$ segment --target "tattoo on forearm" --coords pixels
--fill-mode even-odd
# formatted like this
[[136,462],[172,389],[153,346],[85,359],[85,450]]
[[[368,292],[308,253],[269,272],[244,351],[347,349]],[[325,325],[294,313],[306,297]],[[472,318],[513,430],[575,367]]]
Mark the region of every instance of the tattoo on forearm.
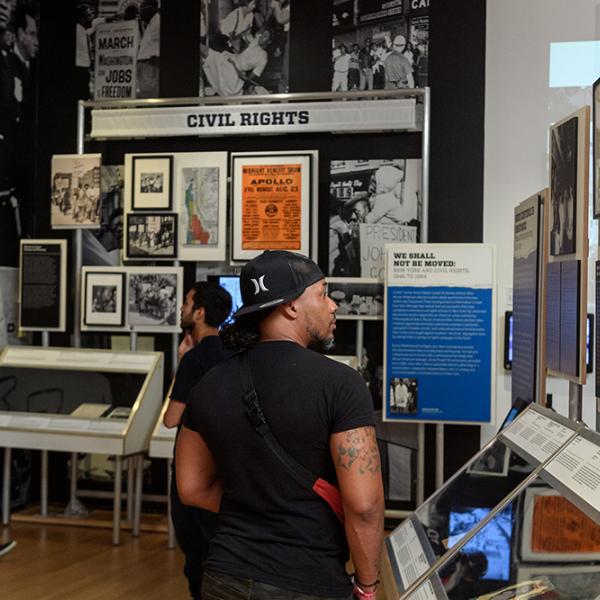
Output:
[[379,454],[375,436],[374,427],[364,427],[346,431],[343,441],[338,443],[338,466],[342,467],[349,470],[354,466],[358,469],[359,474],[376,473],[380,472],[380,465]]

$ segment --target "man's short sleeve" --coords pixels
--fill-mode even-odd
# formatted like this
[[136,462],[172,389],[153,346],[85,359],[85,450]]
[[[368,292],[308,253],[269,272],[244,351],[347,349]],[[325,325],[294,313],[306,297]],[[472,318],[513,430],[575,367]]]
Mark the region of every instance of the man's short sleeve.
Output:
[[334,416],[331,433],[337,433],[361,427],[371,426],[375,426],[374,410],[371,395],[362,377],[355,370],[348,368],[348,372],[344,377],[340,379],[338,392],[335,397]]
[[196,372],[195,363],[191,354],[191,350],[182,357],[182,358],[176,373],[175,380],[170,397],[172,399],[180,402],[187,403],[189,394],[192,388],[198,380],[198,376]]

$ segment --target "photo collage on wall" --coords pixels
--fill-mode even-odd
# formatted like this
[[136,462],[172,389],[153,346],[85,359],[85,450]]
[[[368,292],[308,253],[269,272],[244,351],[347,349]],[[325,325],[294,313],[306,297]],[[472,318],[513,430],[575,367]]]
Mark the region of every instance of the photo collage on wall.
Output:
[[333,0],[333,22],[331,91],[356,91],[424,87],[428,85],[429,0],[390,0]]
[[179,332],[179,309],[183,300],[183,267],[83,267],[82,272],[81,299],[81,330],[105,330]]
[[254,94],[287,93],[289,89],[290,0],[238,0],[237,4],[229,0],[201,0],[200,47],[201,73],[198,94],[208,96],[233,96]]
[[160,0],[142,0],[138,2],[118,2],[103,0],[82,0],[76,3],[75,46],[76,85],[78,98],[99,100],[135,98],[155,98],[159,96],[160,30]]
[[329,230],[328,275],[334,277],[365,277],[383,280],[385,243],[414,243],[420,241],[420,228],[422,205],[420,188],[421,174],[421,159],[371,160],[332,161],[330,167]]

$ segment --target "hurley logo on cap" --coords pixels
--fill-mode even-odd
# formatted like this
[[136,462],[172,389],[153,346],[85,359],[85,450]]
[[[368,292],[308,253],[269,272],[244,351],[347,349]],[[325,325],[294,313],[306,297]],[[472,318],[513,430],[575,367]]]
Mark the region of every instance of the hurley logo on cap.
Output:
[[254,295],[258,295],[261,291],[265,292],[269,291],[264,282],[265,275],[261,275],[258,279],[254,278],[250,278],[255,287],[255,290]]

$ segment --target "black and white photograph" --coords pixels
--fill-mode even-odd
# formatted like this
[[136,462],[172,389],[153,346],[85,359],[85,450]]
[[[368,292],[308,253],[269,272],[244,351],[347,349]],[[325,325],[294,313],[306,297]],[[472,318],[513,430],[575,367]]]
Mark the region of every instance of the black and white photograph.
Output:
[[350,2],[346,0],[333,0],[332,74],[331,91],[355,91],[425,87],[428,83],[429,9],[429,2],[405,2],[401,0],[376,0],[368,2]]
[[138,0],[131,2],[121,2],[101,0],[83,0],[76,3],[75,41],[76,90],[78,99],[96,99],[155,98],[159,96],[160,54],[160,0]]
[[81,155],[54,155],[52,159],[51,182],[51,226],[55,229],[100,228],[100,200],[101,154],[83,154]]
[[173,213],[166,214],[144,213],[129,213],[127,217],[126,229],[127,233],[127,259],[173,259],[177,257],[177,214]]
[[328,278],[328,294],[336,303],[338,307],[336,314],[336,319],[375,320],[383,320],[383,300],[384,296],[383,283],[376,279],[358,278]]
[[600,596],[600,565],[545,566],[534,566],[527,565],[518,567],[517,577],[519,582],[537,579],[544,577],[552,583],[554,598],[567,598],[571,600],[586,600]]
[[593,128],[592,132],[593,148],[593,159],[592,163],[593,175],[593,215],[596,219],[600,218],[600,78],[594,82],[593,89]]
[[83,321],[86,326],[95,326],[120,327],[124,325],[125,272],[108,272],[84,270],[83,275]]
[[574,117],[550,129],[550,229],[550,253],[554,256],[572,254],[576,252],[577,193],[578,179],[577,175],[578,129],[578,118]]
[[142,326],[147,327],[176,326],[178,322],[178,273],[129,273],[129,292],[128,323],[130,327]]
[[410,243],[419,242],[422,205],[420,186],[421,178],[421,161],[417,159],[372,159],[366,160],[332,161],[330,167],[329,229],[329,246],[328,275],[334,277],[361,277],[374,278],[383,281],[385,243]]
[[394,413],[413,414],[417,412],[418,379],[414,378],[407,378],[393,377],[390,381],[390,410]]
[[200,45],[201,74],[199,95],[212,96],[232,96],[289,92],[290,18],[290,0],[201,0]]
[[164,156],[132,156],[132,210],[171,210],[172,202],[171,194],[173,161],[172,155]]
[[497,439],[493,444],[491,448],[482,453],[476,461],[471,462],[467,468],[467,473],[475,475],[488,476],[495,476],[499,477],[506,476],[508,472],[510,457],[510,449],[499,441]]

